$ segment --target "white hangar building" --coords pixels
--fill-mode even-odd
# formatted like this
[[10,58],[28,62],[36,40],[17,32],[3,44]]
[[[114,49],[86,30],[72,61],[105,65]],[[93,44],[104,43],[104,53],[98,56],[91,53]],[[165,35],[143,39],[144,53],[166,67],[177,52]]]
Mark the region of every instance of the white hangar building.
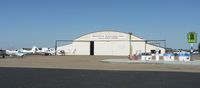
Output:
[[[148,52],[150,53],[156,50],[160,50],[158,51],[162,54],[166,53],[165,52],[165,48],[157,46],[152,44],[146,43],[144,39],[137,37],[128,33],[112,31],[104,31],[100,32],[96,32],[84,35],[74,40],[69,44],[61,46],[59,46],[55,49],[58,51],[57,54],[58,55],[60,54],[59,51],[65,51],[65,55],[102,55],[121,56],[128,56],[130,52],[130,44],[131,46],[132,54]],[[131,35],[131,44],[130,41],[130,37]]]

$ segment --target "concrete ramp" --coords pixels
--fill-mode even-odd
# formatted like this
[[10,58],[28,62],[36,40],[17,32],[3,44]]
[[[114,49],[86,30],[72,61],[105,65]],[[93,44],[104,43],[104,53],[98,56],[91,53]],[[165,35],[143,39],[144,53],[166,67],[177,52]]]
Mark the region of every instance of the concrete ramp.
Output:
[[120,63],[135,64],[167,64],[182,65],[200,65],[200,60],[191,61],[187,62],[175,61],[146,61],[136,60],[122,59],[104,59],[106,60],[101,60],[101,62],[106,63]]

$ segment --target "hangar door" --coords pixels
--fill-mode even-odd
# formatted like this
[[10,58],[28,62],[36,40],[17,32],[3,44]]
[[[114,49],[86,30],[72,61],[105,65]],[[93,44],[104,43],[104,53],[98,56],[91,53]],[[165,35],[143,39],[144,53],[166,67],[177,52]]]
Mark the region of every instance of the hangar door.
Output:
[[123,56],[127,56],[129,53],[129,43],[127,42],[118,42],[114,41],[116,42],[108,41],[106,42],[95,42],[94,53],[96,55],[110,55]]
[[94,53],[96,55],[113,55],[113,51],[112,42],[108,42],[110,41],[106,42],[95,42]]
[[90,41],[90,55],[94,55],[94,41]]

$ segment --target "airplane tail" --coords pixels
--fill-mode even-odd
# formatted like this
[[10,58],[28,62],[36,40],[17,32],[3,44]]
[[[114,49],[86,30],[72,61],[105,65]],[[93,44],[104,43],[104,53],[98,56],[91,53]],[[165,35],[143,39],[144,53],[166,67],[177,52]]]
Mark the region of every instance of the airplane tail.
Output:
[[36,45],[35,47],[34,45],[31,50],[33,53],[36,53],[37,49]]

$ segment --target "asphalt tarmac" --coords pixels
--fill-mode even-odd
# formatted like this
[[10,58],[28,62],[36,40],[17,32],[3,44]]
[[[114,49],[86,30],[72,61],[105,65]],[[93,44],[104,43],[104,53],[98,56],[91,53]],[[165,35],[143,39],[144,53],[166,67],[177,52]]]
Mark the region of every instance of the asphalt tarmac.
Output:
[[122,71],[100,70],[83,70],[61,69],[55,69],[23,68],[7,68],[1,67],[0,70],[0,88],[200,88],[200,73],[178,72],[165,72],[145,71]]

